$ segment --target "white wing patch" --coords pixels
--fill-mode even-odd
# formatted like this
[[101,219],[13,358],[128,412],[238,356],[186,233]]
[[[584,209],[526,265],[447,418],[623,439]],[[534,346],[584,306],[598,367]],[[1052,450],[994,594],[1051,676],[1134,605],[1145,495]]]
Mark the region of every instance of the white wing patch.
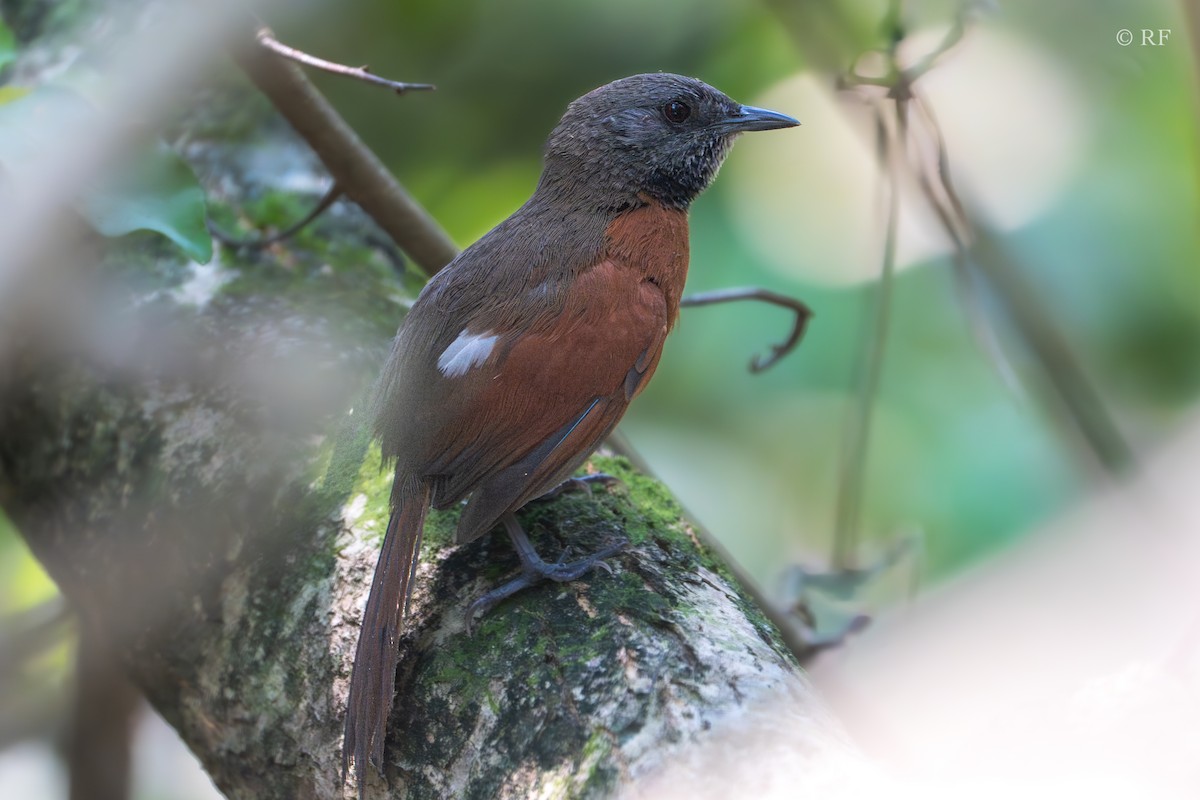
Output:
[[460,377],[487,360],[499,336],[489,331],[482,333],[470,333],[467,329],[463,329],[455,340],[441,354],[437,363],[439,369],[446,378]]

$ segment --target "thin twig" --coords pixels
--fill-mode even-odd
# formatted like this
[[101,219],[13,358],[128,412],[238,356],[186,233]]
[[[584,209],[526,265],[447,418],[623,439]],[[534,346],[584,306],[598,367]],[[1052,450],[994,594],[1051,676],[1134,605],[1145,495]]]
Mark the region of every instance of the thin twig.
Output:
[[1133,449],[1121,432],[1099,393],[1091,383],[1067,339],[1036,291],[1025,278],[1015,257],[1001,239],[985,229],[977,227],[975,244],[972,249],[974,260],[998,297],[1017,331],[1036,357],[1044,378],[1057,395],[1092,453],[1106,470],[1115,475],[1125,475],[1137,464]]
[[[888,195],[885,236],[880,280],[876,288],[876,303],[873,328],[862,355],[862,377],[853,418],[848,428],[835,517],[833,563],[835,571],[852,570],[857,545],[871,424],[880,382],[889,326],[894,274],[900,190],[886,124],[881,110],[876,110],[877,155],[885,176]],[[906,139],[907,101],[899,99],[893,101],[900,149]]]
[[887,79],[862,79],[852,75],[843,82],[847,86],[884,85],[893,80],[888,96],[895,100],[912,100],[924,119],[936,149],[936,180],[927,169],[904,160],[904,165],[915,176],[925,196],[954,246],[954,264],[959,295],[973,333],[1006,383],[1015,386],[1015,373],[1003,352],[993,329],[983,321],[973,281],[976,271],[987,280],[1003,309],[1037,360],[1045,378],[1094,455],[1107,470],[1120,475],[1134,463],[1133,450],[1120,431],[1097,390],[1092,385],[1064,335],[1034,289],[1025,282],[1015,260],[994,236],[983,242],[952,180],[947,149],[940,127],[928,103],[914,89],[913,82],[932,68],[937,60],[961,41],[965,32],[968,9],[965,5],[954,27],[934,51],[908,70],[898,68],[893,61]]
[[1017,397],[1022,397],[1020,381],[1000,342],[994,327],[989,321],[982,303],[976,272],[972,269],[967,250],[971,237],[971,225],[959,200],[951,178],[947,152],[941,128],[929,105],[918,92],[913,92],[911,99],[933,141],[936,155],[938,181],[936,187],[928,167],[909,162],[910,171],[915,172],[918,184],[951,242],[953,250],[951,259],[956,292],[974,339],[996,371],[1004,385]]
[[301,64],[333,74],[358,80],[391,89],[398,94],[402,95],[410,91],[431,91],[436,88],[433,84],[400,82],[386,79],[371,73],[366,65],[359,67],[352,67],[321,59],[299,50],[283,44],[277,40],[270,29],[262,27],[255,36],[264,47],[281,56]]
[[967,31],[967,16],[969,12],[969,3],[962,4],[951,28],[936,47],[911,66],[901,69],[895,62],[896,47],[903,35],[903,30],[899,25],[899,5],[894,3],[891,7],[886,25],[894,29],[895,33],[885,55],[889,63],[889,71],[883,76],[863,76],[853,69],[837,77],[837,88],[843,89],[867,86],[889,89],[896,96],[908,93],[915,82],[935,67],[945,55],[961,42]]
[[408,194],[378,158],[362,141],[298,67],[262,47],[256,38],[249,36],[233,49],[233,57],[251,80],[266,96],[319,157],[335,181],[428,275],[433,275],[457,255],[457,248],[446,233],[420,204]]
[[809,307],[800,300],[768,290],[756,287],[717,290],[691,295],[682,299],[680,303],[681,307],[697,307],[729,302],[748,300],[761,301],[791,310],[795,314],[792,330],[783,342],[771,346],[771,354],[765,357],[758,355],[752,357],[749,366],[750,373],[759,373],[769,368],[794,349],[801,340],[814,313]]
[[[937,134],[939,183],[951,209],[944,209],[928,186],[926,196],[957,247],[965,250],[970,242],[974,262],[997,295],[1019,334],[1037,358],[1045,379],[1055,391],[1089,448],[1103,466],[1111,473],[1124,474],[1135,462],[1133,449],[1125,439],[1108,410],[1100,394],[1092,385],[1068,341],[1035,291],[1025,282],[1015,261],[995,237],[980,235],[957,192],[951,177],[948,152],[930,108],[917,97],[913,97],[918,107],[928,118]],[[948,217],[952,215],[965,231],[961,234]]]
[[967,4],[963,3],[959,8],[954,24],[940,43],[913,66],[904,70],[908,85],[913,84],[919,78],[931,70],[945,54],[956,47],[962,40],[966,33],[966,24]]
[[228,234],[221,230],[211,218],[206,218],[206,224],[211,235],[225,246],[237,249],[257,249],[267,247],[287,239],[297,233],[323,213],[344,193],[340,186],[334,182],[311,211],[300,220],[284,229],[273,234],[255,238],[239,239]]

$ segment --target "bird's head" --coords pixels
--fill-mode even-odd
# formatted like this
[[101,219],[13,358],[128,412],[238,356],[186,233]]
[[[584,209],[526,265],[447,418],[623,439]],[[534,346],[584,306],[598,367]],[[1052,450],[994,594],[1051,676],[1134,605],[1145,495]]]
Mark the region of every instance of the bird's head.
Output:
[[544,183],[553,184],[555,191],[572,193],[578,200],[620,204],[644,194],[673,207],[686,208],[711,182],[738,133],[798,126],[798,121],[781,113],[739,104],[721,92],[697,79],[668,73],[650,73],[621,79],[600,87],[572,102],[547,141]]

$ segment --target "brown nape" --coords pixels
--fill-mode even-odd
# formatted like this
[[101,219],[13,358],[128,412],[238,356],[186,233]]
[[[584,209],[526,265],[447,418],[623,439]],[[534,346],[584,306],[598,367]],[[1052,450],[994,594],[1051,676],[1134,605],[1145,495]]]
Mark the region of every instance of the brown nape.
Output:
[[457,541],[470,542],[502,521],[523,565],[521,576],[483,596],[469,609],[468,620],[519,590],[542,580],[571,581],[620,548],[618,544],[574,563],[546,564],[533,550],[512,513],[570,476],[606,437],[653,374],[676,316],[688,266],[687,207],[712,179],[738,132],[793,126],[795,121],[777,113],[742,106],[697,79],[663,73],[630,77],[599,88],[572,103],[547,142],[544,172],[531,199],[436,276],[414,304],[399,332],[377,387],[375,429],[385,457],[396,460],[393,509],[365,611],[350,687],[343,750],[344,770],[353,759],[361,796],[366,761],[382,769],[402,621],[411,590],[428,502],[443,507],[470,498],[460,520]]

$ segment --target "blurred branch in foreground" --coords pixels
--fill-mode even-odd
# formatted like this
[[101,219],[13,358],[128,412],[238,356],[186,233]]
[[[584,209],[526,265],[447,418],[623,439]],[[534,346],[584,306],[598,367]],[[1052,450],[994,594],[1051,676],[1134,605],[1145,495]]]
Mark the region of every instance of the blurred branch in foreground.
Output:
[[921,596],[902,611],[883,617],[840,658],[815,664],[813,678],[859,741],[883,768],[904,776],[902,797],[953,798],[985,794],[1001,797],[1144,797],[1167,800],[1191,798],[1200,782],[1200,590],[1200,506],[1193,482],[1200,459],[1200,420],[1194,416],[1162,451],[1147,455],[1143,470],[1051,522],[1010,551]]
[[102,633],[86,623],[81,626],[78,650],[71,730],[67,747],[67,759],[70,776],[70,800],[126,800],[130,793],[133,728],[140,696],[130,683],[123,668]]

